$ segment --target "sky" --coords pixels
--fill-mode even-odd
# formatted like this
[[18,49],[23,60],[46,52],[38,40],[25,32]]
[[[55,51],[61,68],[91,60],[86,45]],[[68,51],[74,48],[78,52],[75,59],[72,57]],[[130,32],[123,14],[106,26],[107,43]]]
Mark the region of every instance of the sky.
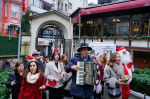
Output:
[[88,0],[88,3],[91,3],[91,1],[97,4],[97,1],[99,0]]

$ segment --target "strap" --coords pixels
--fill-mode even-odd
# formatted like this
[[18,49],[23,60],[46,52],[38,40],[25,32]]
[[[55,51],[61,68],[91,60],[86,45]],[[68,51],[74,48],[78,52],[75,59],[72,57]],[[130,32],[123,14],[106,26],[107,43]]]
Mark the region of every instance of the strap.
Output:
[[68,81],[65,82],[63,87],[67,87],[66,86],[68,83],[72,78],[72,76],[71,76]]

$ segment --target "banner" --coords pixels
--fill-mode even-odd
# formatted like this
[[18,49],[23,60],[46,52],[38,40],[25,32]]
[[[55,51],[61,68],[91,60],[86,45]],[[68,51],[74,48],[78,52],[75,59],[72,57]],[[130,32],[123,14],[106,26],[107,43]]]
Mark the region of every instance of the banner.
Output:
[[23,6],[22,9],[24,13],[25,11],[25,0],[23,0]]

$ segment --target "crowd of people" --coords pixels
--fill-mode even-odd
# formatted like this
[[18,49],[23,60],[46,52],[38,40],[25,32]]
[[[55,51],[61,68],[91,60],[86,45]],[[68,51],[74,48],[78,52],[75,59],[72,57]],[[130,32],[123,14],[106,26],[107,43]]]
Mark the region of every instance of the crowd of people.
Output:
[[[6,85],[7,87],[12,88],[12,99],[46,99],[46,89],[47,91],[48,89],[49,93],[48,99],[128,99],[130,95],[130,88],[129,83],[131,82],[132,78],[132,72],[134,71],[133,64],[132,62],[130,53],[123,47],[117,49],[117,51],[111,54],[109,59],[106,58],[105,53],[99,57],[98,54],[94,56],[89,56],[89,52],[92,48],[87,45],[89,44],[83,43],[82,43],[80,47],[77,50],[78,53],[75,54],[73,58],[69,59],[68,58],[66,54],[62,55],[61,56],[58,49],[54,49],[53,53],[48,63],[46,62],[45,62],[44,58],[40,52],[36,51],[33,52],[32,56],[28,55],[28,62],[24,67],[24,63],[20,61],[16,63],[15,70],[10,75]],[[78,61],[87,62],[93,62],[98,64],[98,70],[97,74],[98,78],[98,85],[80,85],[76,84],[77,76],[77,71],[81,68],[77,64]],[[97,91],[98,89],[100,90],[100,85],[101,87],[101,91]]]

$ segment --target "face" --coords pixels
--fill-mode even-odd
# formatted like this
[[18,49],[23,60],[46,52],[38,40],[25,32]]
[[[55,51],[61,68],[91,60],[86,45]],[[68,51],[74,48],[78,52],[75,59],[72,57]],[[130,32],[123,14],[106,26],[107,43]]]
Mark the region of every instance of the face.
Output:
[[101,56],[100,59],[101,62],[104,62],[103,56]]
[[37,69],[37,66],[35,62],[31,62],[30,65],[30,72],[33,74],[35,74]]
[[59,55],[57,54],[55,54],[54,58],[57,62],[59,59]]
[[82,48],[80,52],[82,57],[86,59],[88,55],[88,48]]
[[34,56],[35,60],[38,60],[39,56],[40,55],[34,55],[33,58]]
[[67,59],[67,57],[65,55],[63,60],[66,61]]
[[120,63],[121,59],[119,54],[117,54],[115,62],[118,64]]
[[123,51],[123,55],[126,55],[126,51]]
[[18,72],[23,72],[24,70],[24,64],[23,63],[21,64],[17,67]]

